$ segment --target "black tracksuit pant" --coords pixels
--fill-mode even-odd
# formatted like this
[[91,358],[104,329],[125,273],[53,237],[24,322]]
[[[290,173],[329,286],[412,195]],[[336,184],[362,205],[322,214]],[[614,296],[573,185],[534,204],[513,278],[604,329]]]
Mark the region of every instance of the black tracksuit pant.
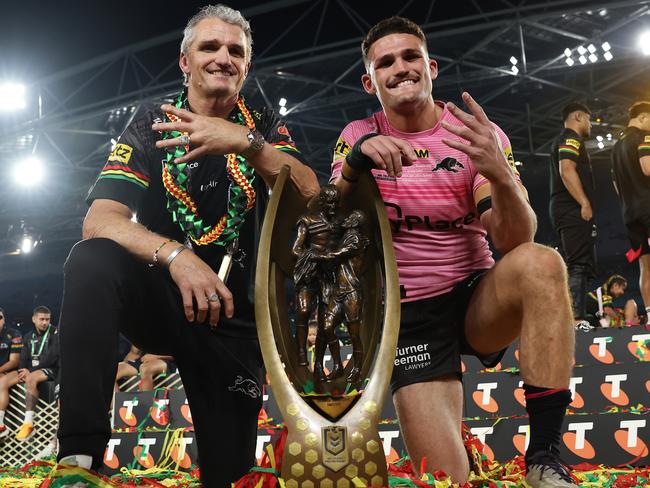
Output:
[[596,271],[596,251],[595,246],[597,234],[596,226],[593,220],[587,221],[582,219],[579,206],[562,206],[551,204],[551,218],[555,229],[559,234],[562,248],[568,270],[569,280],[569,287],[572,295],[574,318],[579,319],[586,319],[586,298],[587,288]]
[[[95,470],[101,466],[105,448],[111,434],[108,414],[116,371],[116,355],[120,331],[134,344],[147,352],[175,356],[192,412],[202,481],[206,488],[223,488],[242,476],[254,465],[258,413],[261,407],[262,360],[257,339],[232,337],[212,332],[208,325],[186,322],[180,294],[167,271],[152,268],[136,259],[119,245],[109,239],[93,239],[78,243],[72,250],[65,265],[65,283],[60,328],[61,366],[61,406],[59,434],[60,446],[59,459],[72,454],[92,455]],[[246,391],[242,388],[228,388],[235,385],[238,376],[255,386]]]

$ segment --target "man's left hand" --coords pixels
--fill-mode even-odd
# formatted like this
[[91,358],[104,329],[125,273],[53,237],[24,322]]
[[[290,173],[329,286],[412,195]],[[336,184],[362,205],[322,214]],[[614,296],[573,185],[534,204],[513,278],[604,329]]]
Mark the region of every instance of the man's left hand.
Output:
[[[209,117],[197,114],[165,104],[160,107],[164,112],[177,116],[181,120],[174,122],[157,123],[152,125],[152,131],[176,131],[186,134],[190,137],[190,150],[183,156],[175,159],[174,163],[181,163],[196,159],[206,154],[212,154],[221,155],[231,153],[239,153],[248,147],[247,128],[224,119],[216,117]],[[182,145],[181,137],[156,141],[156,148],[162,148],[173,147]]]
[[463,100],[470,111],[471,115],[465,112],[449,101],[446,106],[454,116],[464,124],[464,126],[456,126],[442,120],[442,126],[447,130],[468,142],[463,142],[447,138],[441,139],[445,144],[464,153],[469,157],[480,174],[494,184],[505,179],[511,172],[494,127],[479,104],[465,91],[462,95]]

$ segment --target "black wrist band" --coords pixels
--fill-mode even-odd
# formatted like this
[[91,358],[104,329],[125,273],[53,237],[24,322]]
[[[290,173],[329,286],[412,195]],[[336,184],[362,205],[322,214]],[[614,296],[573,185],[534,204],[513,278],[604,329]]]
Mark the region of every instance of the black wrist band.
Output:
[[351,168],[362,171],[371,169],[375,167],[373,160],[368,156],[361,152],[361,145],[368,139],[380,134],[372,132],[367,134],[366,134],[357,140],[346,157],[346,161]]
[[341,174],[340,175],[343,180],[350,183],[356,183],[360,180],[357,178],[351,178],[347,176],[341,170]]

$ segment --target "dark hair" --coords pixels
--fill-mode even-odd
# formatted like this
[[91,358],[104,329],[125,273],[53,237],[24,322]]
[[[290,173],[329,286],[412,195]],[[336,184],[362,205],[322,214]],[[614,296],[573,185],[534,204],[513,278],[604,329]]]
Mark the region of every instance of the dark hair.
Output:
[[623,276],[616,274],[614,274],[608,278],[604,285],[604,288],[607,294],[610,294],[611,288],[613,285],[618,284],[624,287],[628,286],[627,285],[627,281]]
[[636,118],[642,113],[650,113],[650,101],[640,101],[635,103],[630,107],[628,112],[630,120]]
[[40,305],[42,306],[37,306],[33,311],[33,316],[37,315],[38,314],[51,314],[51,313],[50,309],[45,306]]
[[381,38],[391,34],[402,33],[414,35],[420,39],[426,47],[426,38],[421,28],[414,22],[406,18],[398,16],[392,16],[392,17],[382,20],[371,28],[363,40],[361,45],[361,49],[364,62],[367,66],[367,57],[369,49],[375,42]]
[[5,314],[4,309],[0,308],[0,315],[1,313],[4,317]]
[[571,102],[563,107],[561,113],[563,121],[566,121],[570,114],[576,111],[581,111],[591,115],[590,109],[584,104],[577,102]]

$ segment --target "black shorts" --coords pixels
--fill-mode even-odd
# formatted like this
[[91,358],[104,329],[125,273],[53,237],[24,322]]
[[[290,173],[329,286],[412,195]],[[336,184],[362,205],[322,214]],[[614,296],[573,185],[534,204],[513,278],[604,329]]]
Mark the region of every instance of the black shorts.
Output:
[[461,379],[461,354],[475,355],[486,367],[493,367],[501,360],[506,349],[484,356],[473,350],[465,338],[464,323],[468,305],[474,291],[487,270],[483,270],[474,273],[459,283],[449,293],[418,301],[402,303],[400,333],[391,382],[392,393],[403,386],[433,380],[453,373]]
[[45,374],[48,379],[48,380],[55,381],[57,380],[58,370],[53,368],[37,368],[39,369]]
[[641,218],[626,224],[627,235],[630,242],[631,249],[635,251],[641,250],[640,255],[650,254],[650,246],[648,240],[650,236],[650,217],[645,218]]

